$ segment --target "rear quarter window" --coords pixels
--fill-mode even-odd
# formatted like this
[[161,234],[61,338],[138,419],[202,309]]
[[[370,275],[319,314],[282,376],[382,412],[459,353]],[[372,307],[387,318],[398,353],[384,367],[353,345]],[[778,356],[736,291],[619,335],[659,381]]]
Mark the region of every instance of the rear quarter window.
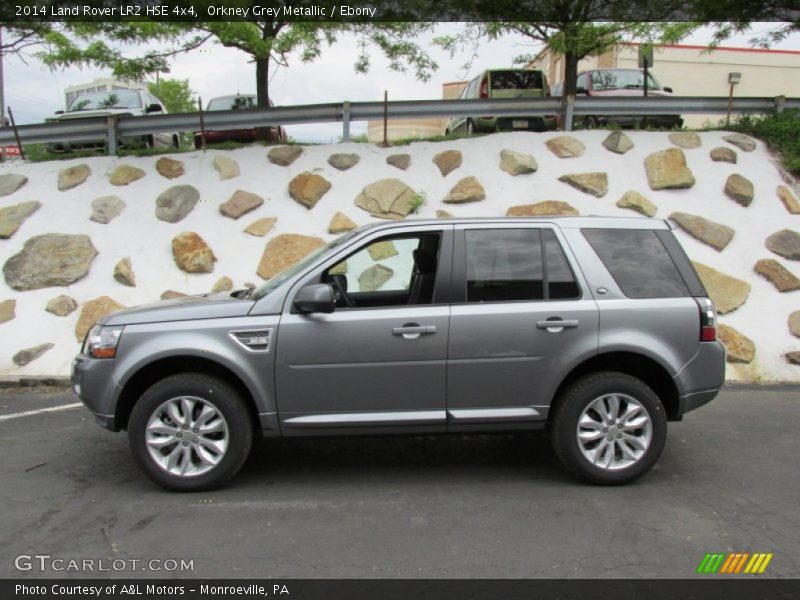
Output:
[[686,297],[691,295],[685,282],[667,250],[654,230],[614,229],[583,229],[582,233],[621,289],[627,297],[637,299]]
[[537,89],[544,89],[544,83],[541,71],[515,70],[510,70],[506,71],[491,71],[491,86],[493,90]]

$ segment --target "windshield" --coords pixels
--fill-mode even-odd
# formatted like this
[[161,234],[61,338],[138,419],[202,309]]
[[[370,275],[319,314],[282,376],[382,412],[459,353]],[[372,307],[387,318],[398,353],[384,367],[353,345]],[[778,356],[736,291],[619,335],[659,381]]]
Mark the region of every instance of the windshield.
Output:
[[256,98],[253,96],[231,96],[212,99],[207,106],[207,110],[211,111],[224,110],[237,110],[251,108],[255,107],[256,103]]
[[314,262],[317,258],[339,246],[346,242],[359,232],[359,230],[355,230],[340,236],[307,255],[280,273],[271,278],[255,289],[253,293],[250,297],[253,300],[259,300],[278,287],[304,270]]
[[68,108],[68,112],[86,110],[104,109],[113,108],[140,108],[142,105],[140,95],[137,91],[114,91],[112,92],[92,93],[82,94],[75,98]]
[[[596,91],[607,90],[632,89],[642,89],[644,84],[644,79],[643,72],[638,70],[608,70],[606,71],[595,71],[591,73],[592,83],[592,89]],[[660,90],[661,86],[652,74],[648,72],[648,89]]]

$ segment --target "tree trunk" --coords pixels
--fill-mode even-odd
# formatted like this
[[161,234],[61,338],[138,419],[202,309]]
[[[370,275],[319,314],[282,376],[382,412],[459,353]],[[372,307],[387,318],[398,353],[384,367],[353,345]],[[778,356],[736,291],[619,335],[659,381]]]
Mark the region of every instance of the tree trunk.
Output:
[[[269,74],[270,58],[268,57],[255,59],[256,71],[256,90],[257,100],[256,105],[260,108],[269,108]],[[256,131],[256,139],[259,141],[269,141],[269,127],[258,127]]]
[[561,117],[562,129],[566,129],[566,110],[569,97],[574,102],[575,96],[577,73],[578,61],[577,56],[572,52],[568,51],[564,54],[565,66],[564,84],[561,107]]

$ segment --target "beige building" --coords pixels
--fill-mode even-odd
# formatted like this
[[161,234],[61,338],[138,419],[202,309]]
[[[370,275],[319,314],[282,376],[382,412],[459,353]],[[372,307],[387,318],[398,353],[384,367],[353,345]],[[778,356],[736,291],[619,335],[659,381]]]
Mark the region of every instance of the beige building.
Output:
[[97,92],[107,92],[119,90],[141,90],[146,91],[146,84],[142,81],[121,81],[110,78],[98,78],[89,83],[68,87],[65,90],[65,102],[66,108],[78,96],[83,94]]
[[[782,95],[789,97],[800,97],[800,51],[790,50],[772,50],[731,47],[719,47],[712,51],[707,51],[705,46],[687,45],[666,45],[655,49],[653,73],[663,86],[672,87],[676,96],[727,96],[729,92],[728,73],[741,73],[740,83],[734,86],[734,96],[749,96],[772,97]],[[638,68],[638,44],[621,44],[604,54],[587,58],[579,62],[578,71],[601,68]],[[544,49],[528,66],[544,69],[551,85],[561,82],[564,77],[564,57]],[[685,125],[692,127],[700,126],[706,122],[717,123],[724,115],[685,115]]]

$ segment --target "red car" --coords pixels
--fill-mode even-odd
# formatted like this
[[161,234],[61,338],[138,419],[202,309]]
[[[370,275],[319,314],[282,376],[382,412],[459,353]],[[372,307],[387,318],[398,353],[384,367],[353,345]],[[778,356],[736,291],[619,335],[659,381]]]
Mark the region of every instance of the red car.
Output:
[[[205,138],[206,144],[229,142],[251,143],[257,140],[257,128],[247,128],[249,129],[205,130]],[[205,111],[242,110],[256,108],[258,98],[254,95],[238,95],[234,95],[217,97],[209,100]],[[280,126],[267,126],[267,142],[284,142],[288,139],[284,128]],[[201,148],[203,136],[201,132],[197,131],[193,133],[195,149]],[[269,106],[274,106],[270,100]]]

